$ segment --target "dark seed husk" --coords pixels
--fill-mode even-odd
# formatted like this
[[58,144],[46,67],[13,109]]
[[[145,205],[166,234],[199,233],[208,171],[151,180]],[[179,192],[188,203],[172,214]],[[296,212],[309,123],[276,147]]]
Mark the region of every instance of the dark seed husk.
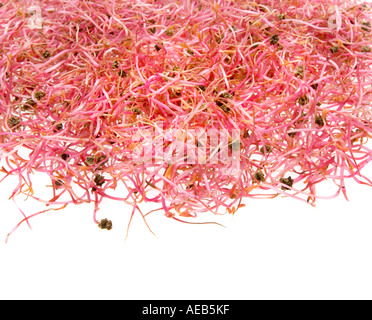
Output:
[[63,129],[63,125],[60,123],[59,123],[55,126],[54,131],[55,132],[57,132],[62,130]]
[[293,182],[294,182],[292,178],[291,177],[290,175],[288,178],[280,178],[280,182],[283,184],[287,185],[287,187],[283,186],[282,185],[282,190],[288,190],[290,189],[288,187],[291,187],[293,186]]
[[99,222],[98,226],[100,229],[104,229],[111,230],[112,228],[112,221],[107,219],[106,217],[105,219],[103,219]]
[[315,123],[320,126],[324,126],[324,121],[321,115],[317,115],[315,118]]
[[228,93],[230,92],[224,92],[226,93],[222,93],[221,96],[226,99],[232,99],[233,98],[232,94]]
[[126,77],[127,75],[127,74],[124,70],[120,70],[118,73],[119,76],[122,77]]
[[232,110],[226,105],[227,101],[225,100],[221,99],[216,101],[217,106],[218,106],[226,113],[228,113]]
[[296,71],[294,75],[299,78],[302,79],[304,75],[303,72],[303,66],[298,66]]
[[271,146],[267,144],[265,146],[260,148],[260,152],[263,154],[265,154],[265,149],[266,151],[266,153],[270,153],[272,150]]
[[261,182],[265,181],[265,176],[263,172],[261,171],[257,171],[259,172],[254,173],[254,175],[253,175],[255,179],[259,182]]
[[104,178],[105,180],[104,176],[100,175],[101,174],[96,174],[94,178],[94,181],[97,186],[101,186],[105,183]]
[[165,31],[165,34],[168,36],[172,36],[174,34],[174,30],[173,29],[169,29]]
[[47,51],[44,51],[42,55],[43,55],[43,57],[47,59],[47,58],[51,57],[51,53],[50,52],[46,50]]
[[300,97],[299,97],[297,101],[299,104],[303,106],[307,104],[308,102],[309,104],[309,100],[307,96],[305,95]]
[[140,115],[141,113],[141,109],[139,108],[134,108],[133,111],[133,113],[137,114],[135,115]]
[[274,45],[277,44],[279,40],[279,36],[277,35],[273,35],[270,39],[270,45]]
[[34,107],[36,106],[36,102],[34,100],[30,99],[28,99],[25,103],[23,107],[25,110],[30,109],[28,108]]
[[63,181],[61,180],[56,180],[55,182],[55,186],[58,187],[62,186],[63,185]]
[[10,128],[14,128],[18,126],[21,122],[21,119],[20,118],[16,116],[14,116],[10,117],[7,121],[8,125]]
[[220,44],[224,37],[223,35],[217,35],[219,36],[215,36],[215,39],[218,44]]
[[248,139],[250,136],[249,130],[245,130],[243,134],[243,138],[246,139]]
[[369,32],[371,29],[371,23],[369,21],[361,23],[364,27],[360,28],[364,31]]
[[45,96],[45,92],[41,91],[37,91],[35,94],[35,98],[39,100],[40,100]]
[[95,159],[94,156],[88,156],[85,158],[85,162],[89,165],[95,164],[94,163]]
[[330,47],[330,51],[333,53],[337,53],[339,50],[339,46],[335,46],[331,48]]

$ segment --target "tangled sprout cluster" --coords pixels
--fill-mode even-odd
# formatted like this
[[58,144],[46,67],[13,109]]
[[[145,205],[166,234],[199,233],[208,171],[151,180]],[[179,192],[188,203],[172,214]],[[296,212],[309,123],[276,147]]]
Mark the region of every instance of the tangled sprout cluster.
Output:
[[[5,0],[0,5],[0,148],[2,183],[10,175],[19,176],[19,183],[11,197],[22,194],[44,202],[49,206],[95,202],[94,220],[102,229],[111,229],[112,223],[106,219],[98,221],[95,215],[104,197],[132,205],[132,216],[138,211],[145,219],[147,214],[140,209],[140,202],[154,202],[167,217],[179,220],[205,212],[234,213],[246,198],[271,198],[282,194],[315,204],[317,184],[325,180],[333,181],[337,187],[336,194],[323,196],[330,198],[345,192],[344,179],[351,178],[360,183],[372,185],[372,181],[362,174],[362,168],[372,160],[372,153],[366,144],[372,131],[371,103],[372,99],[371,74],[372,52],[371,7],[369,3],[335,0],[239,0],[235,1],[221,0],[110,0],[100,1],[78,0],[44,0],[36,3]],[[32,180],[36,171],[50,177],[51,198],[41,199],[34,193]],[[179,156],[179,148],[169,149],[177,141],[206,160],[190,162]],[[224,143],[213,145],[208,129],[223,133]],[[26,221],[37,213],[25,217],[20,223]],[[217,157],[224,151],[229,157]],[[203,130],[201,135],[188,133]]]

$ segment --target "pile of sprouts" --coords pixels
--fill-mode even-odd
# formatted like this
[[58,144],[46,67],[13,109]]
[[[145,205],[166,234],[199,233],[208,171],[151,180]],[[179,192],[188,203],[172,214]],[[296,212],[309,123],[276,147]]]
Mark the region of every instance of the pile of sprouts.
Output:
[[[100,228],[110,230],[113,223],[107,219],[96,219],[103,198],[127,204],[129,215],[141,214],[146,223],[147,215],[156,212],[183,223],[204,213],[233,214],[251,198],[291,197],[315,205],[317,198],[335,198],[341,193],[346,197],[345,180],[352,179],[361,184],[372,185],[371,181],[361,170],[372,160],[372,153],[367,143],[372,131],[372,54],[371,5],[360,1],[322,0],[136,0],[58,0],[29,1],[3,0],[0,4],[0,136],[1,182],[5,184],[9,176],[18,176],[18,183],[10,198],[22,195],[43,202],[49,209],[26,215],[14,229],[34,216],[55,208],[63,208],[70,204],[94,203],[93,220]],[[50,178],[49,198],[42,198],[34,192],[36,172]],[[317,195],[317,185],[325,180],[333,182],[337,188],[333,195]],[[143,202],[154,203],[154,209],[147,213],[140,209]]]

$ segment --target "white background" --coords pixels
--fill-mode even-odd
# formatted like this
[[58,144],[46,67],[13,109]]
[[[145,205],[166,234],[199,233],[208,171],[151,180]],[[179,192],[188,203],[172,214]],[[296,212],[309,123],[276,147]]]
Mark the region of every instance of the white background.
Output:
[[[119,203],[105,202],[98,214],[99,219],[106,217],[114,222],[114,230],[100,230],[92,221],[92,205],[69,207],[65,210],[46,213],[31,219],[32,231],[24,223],[11,237],[5,245],[6,234],[23,218],[9,198],[15,183],[10,180],[0,184],[0,299],[372,299],[372,188],[347,182],[349,203],[342,197],[332,200],[318,201],[316,208],[295,200],[279,198],[271,200],[247,200],[247,207],[238,211],[234,217],[226,216],[219,220],[226,225],[226,229],[212,225],[199,226],[182,224],[165,218],[161,213],[155,214],[147,221],[159,238],[154,237],[146,228],[138,214],[133,220],[128,240],[124,241],[131,208]],[[20,198],[16,201],[28,215],[45,208]],[[370,165],[367,175],[372,179],[372,169]],[[322,191],[331,193],[327,186]]]
[[[349,203],[342,197],[332,200],[319,201],[316,208],[304,203],[288,198],[279,198],[271,200],[247,200],[247,207],[240,210],[233,216],[225,216],[220,219],[228,228],[211,225],[187,225],[170,220],[158,212],[147,220],[158,238],[149,232],[139,215],[134,218],[128,239],[124,241],[131,209],[123,204],[106,202],[99,211],[98,219],[106,217],[113,221],[115,227],[110,231],[99,229],[92,221],[92,205],[71,206],[62,211],[48,212],[31,219],[32,231],[24,224],[5,242],[6,235],[22,217],[11,200],[7,200],[15,184],[11,180],[0,185],[0,299],[372,299],[372,210],[371,206],[372,188],[348,182]],[[16,202],[29,215],[44,207],[21,197]],[[331,190],[328,186],[322,186],[322,193],[330,194]],[[367,176],[372,177],[371,166]]]

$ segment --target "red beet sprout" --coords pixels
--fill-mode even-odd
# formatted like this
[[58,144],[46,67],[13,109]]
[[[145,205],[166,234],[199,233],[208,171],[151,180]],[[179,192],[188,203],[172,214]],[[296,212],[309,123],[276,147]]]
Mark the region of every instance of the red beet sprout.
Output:
[[[343,193],[346,198],[345,179],[353,179],[359,183],[372,185],[371,180],[362,174],[362,169],[372,160],[372,153],[366,144],[372,132],[371,101],[372,96],[371,7],[369,3],[336,0],[230,1],[167,0],[131,1],[48,0],[32,6],[25,1],[2,1],[0,8],[0,156],[2,160],[2,182],[9,175],[19,176],[19,183],[11,196],[24,195],[57,206],[57,210],[69,204],[95,202],[94,220],[100,228],[110,230],[113,224],[107,219],[97,220],[96,215],[103,198],[121,201],[132,206],[131,218],[137,211],[145,221],[148,214],[161,211],[168,217],[183,222],[204,212],[219,214],[235,212],[246,198],[272,198],[282,194],[314,204],[317,198],[331,198]],[[33,189],[34,172],[49,175],[52,193],[49,199],[40,199]],[[316,185],[325,180],[333,181],[337,187],[336,194],[323,196],[316,193]],[[142,213],[140,202],[154,202],[160,207],[148,213]],[[207,130],[223,133],[221,142],[215,147]],[[224,153],[235,161],[213,160]],[[195,154],[205,161],[185,161]],[[17,226],[44,211],[24,217]],[[186,156],[177,156],[185,146],[188,152]],[[118,186],[124,187],[126,192],[114,193]],[[240,169],[234,171],[232,167],[237,160]],[[233,130],[240,132],[238,138],[232,135]]]

